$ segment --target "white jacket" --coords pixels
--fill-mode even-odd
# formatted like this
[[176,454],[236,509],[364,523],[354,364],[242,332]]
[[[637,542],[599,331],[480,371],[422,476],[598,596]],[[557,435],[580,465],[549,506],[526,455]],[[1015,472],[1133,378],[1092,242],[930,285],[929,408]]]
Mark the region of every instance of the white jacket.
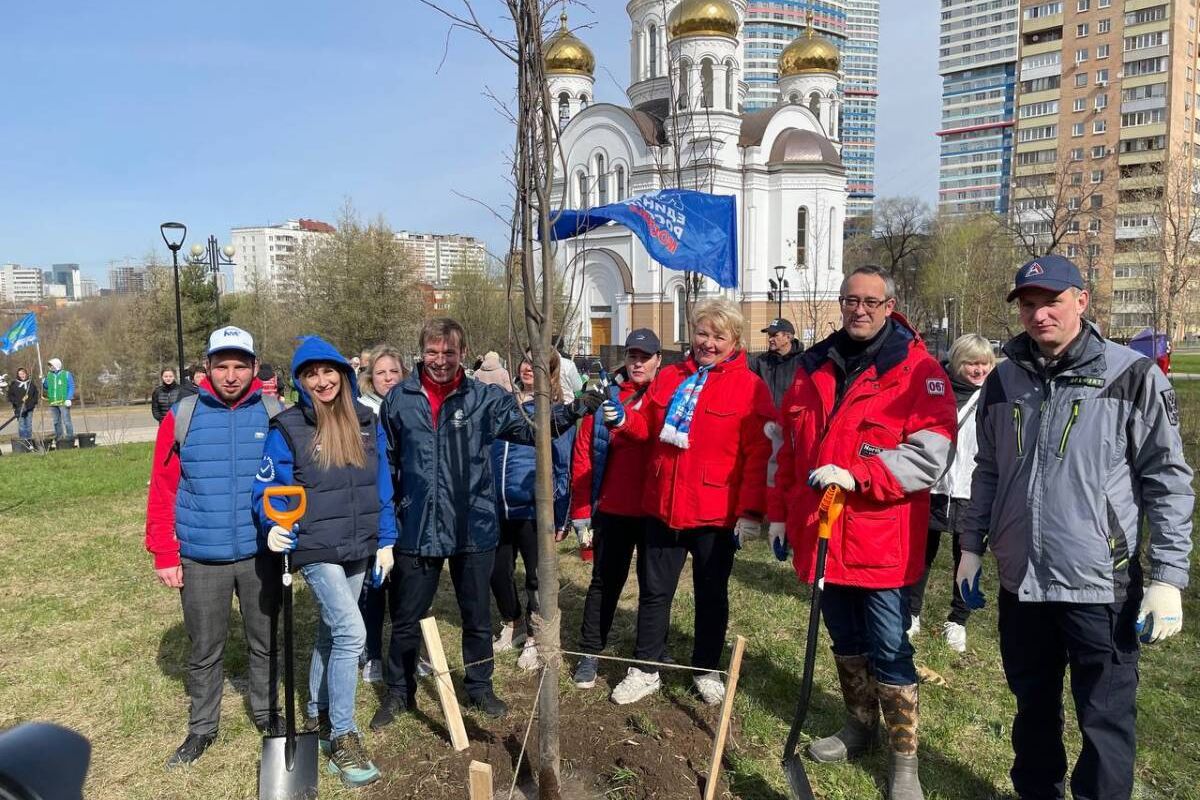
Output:
[[947,470],[931,489],[931,493],[948,496],[954,499],[965,500],[970,498],[972,478],[975,468],[975,460],[978,448],[976,428],[976,412],[982,390],[978,389],[972,395],[958,412],[958,431],[954,456]]

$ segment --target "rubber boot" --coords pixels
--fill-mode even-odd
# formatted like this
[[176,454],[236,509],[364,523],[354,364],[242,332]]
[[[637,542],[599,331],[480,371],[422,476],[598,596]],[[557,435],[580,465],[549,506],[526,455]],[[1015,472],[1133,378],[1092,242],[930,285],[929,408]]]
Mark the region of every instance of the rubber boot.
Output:
[[878,696],[887,728],[890,751],[889,800],[925,800],[918,774],[918,757],[919,685],[915,683],[901,686],[878,684]]
[[812,742],[809,747],[809,755],[816,761],[825,763],[838,762],[857,757],[877,748],[879,738],[879,706],[876,681],[871,672],[866,655],[840,656],[835,654],[835,661],[847,714],[846,721],[841,730],[830,736]]

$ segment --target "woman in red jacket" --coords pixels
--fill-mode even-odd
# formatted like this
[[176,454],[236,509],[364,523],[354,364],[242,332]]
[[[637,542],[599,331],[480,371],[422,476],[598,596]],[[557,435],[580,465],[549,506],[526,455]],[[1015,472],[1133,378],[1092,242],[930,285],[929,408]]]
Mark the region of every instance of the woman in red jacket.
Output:
[[[728,581],[740,539],[758,534],[765,509],[766,466],[772,448],[764,427],[775,418],[774,404],[764,382],[748,369],[742,338],[745,322],[735,304],[724,299],[707,302],[693,312],[691,350],[685,361],[661,370],[651,385],[639,410],[627,412],[622,404],[607,402],[603,405],[605,423],[630,439],[652,442],[642,509],[649,518],[646,528],[644,552],[639,553],[640,590],[635,660],[661,662],[673,599],[687,554],[692,555],[695,604],[693,666],[709,670],[695,675],[692,682],[705,703],[716,705],[723,701],[725,688],[717,672],[728,623]],[[658,672],[631,667],[625,679],[613,691],[612,700],[620,705],[635,702],[661,688]]]

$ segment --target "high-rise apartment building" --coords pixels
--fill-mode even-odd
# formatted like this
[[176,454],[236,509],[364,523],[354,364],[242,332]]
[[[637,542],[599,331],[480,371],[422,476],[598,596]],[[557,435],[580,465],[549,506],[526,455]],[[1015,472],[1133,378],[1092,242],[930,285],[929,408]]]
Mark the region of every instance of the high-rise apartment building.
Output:
[[486,264],[486,251],[484,243],[474,237],[457,234],[420,233],[400,230],[395,236],[397,241],[412,251],[418,262],[422,265],[424,282],[436,286],[444,285],[454,270],[465,267],[478,268]]
[[233,291],[237,293],[250,291],[256,287],[272,289],[287,285],[290,280],[289,272],[300,249],[307,243],[335,232],[335,228],[327,223],[306,219],[291,219],[284,223],[277,225],[236,227],[231,229],[231,242],[235,249],[235,262],[233,268]]
[[870,214],[875,194],[875,148],[878,83],[879,0],[752,0],[746,8],[744,29],[745,53],[743,75],[749,89],[743,106],[745,111],[767,109],[780,101],[778,63],[780,52],[805,31],[810,10],[816,32],[838,46],[843,77],[843,110],[840,124],[841,156],[846,169],[849,195],[848,216]]
[[108,271],[110,293],[115,294],[139,294],[148,290],[150,277],[148,269],[144,265],[136,264],[126,257],[127,259],[110,261]]
[[[1194,148],[1200,141],[1196,122],[1197,6],[1193,0],[1022,0],[1012,210],[1024,233],[1076,261],[1087,272],[1097,316],[1107,335],[1122,339],[1163,321],[1155,315],[1162,260],[1151,237],[1164,227],[1163,188],[1183,170],[1187,186],[1193,181]],[[1194,204],[1178,213],[1195,214]]]
[[78,264],[69,263],[67,264],[54,264],[50,270],[46,271],[45,277],[47,284],[64,286],[64,296],[67,300],[78,300],[82,298],[82,289],[80,268]]
[[0,266],[0,301],[19,304],[40,302],[43,298],[43,278],[42,271],[35,267],[22,267],[21,265],[9,263]]
[[941,0],[940,19],[939,72],[943,79],[940,145],[939,212],[952,214],[1007,213],[1011,181],[1020,0]]

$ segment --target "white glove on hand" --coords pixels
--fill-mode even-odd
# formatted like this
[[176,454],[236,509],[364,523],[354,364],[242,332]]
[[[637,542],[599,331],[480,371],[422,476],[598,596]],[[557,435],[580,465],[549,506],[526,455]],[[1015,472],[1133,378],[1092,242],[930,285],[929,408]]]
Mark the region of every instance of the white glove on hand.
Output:
[[609,400],[601,404],[600,408],[602,412],[605,425],[610,428],[621,428],[625,422],[626,416],[626,412],[622,403]]
[[979,586],[982,569],[982,560],[980,555],[971,552],[963,551],[955,578],[955,584],[968,607],[976,610],[984,607],[986,600]]
[[72,400],[69,399],[65,400],[64,404],[67,408],[72,406]]
[[811,487],[822,491],[835,484],[848,492],[856,489],[856,483],[851,473],[847,470],[833,464],[827,464],[810,471],[808,483]]
[[379,588],[387,579],[394,566],[394,558],[392,545],[377,550],[372,582],[375,588]]
[[786,523],[782,522],[772,522],[769,526],[769,536],[773,552],[778,560],[782,561],[786,560],[788,548],[788,542],[786,532]]
[[1137,620],[1137,630],[1144,643],[1155,643],[1179,633],[1182,628],[1181,590],[1162,581],[1151,581],[1141,603]]
[[580,549],[589,549],[592,547],[594,536],[591,526],[591,518],[585,518],[572,521],[572,526],[577,537]]
[[267,540],[268,547],[272,552],[279,553],[291,552],[296,546],[296,538],[295,533],[275,524],[268,533]]
[[742,543],[750,541],[760,536],[762,524],[760,521],[747,517],[740,517],[735,524],[735,533]]

